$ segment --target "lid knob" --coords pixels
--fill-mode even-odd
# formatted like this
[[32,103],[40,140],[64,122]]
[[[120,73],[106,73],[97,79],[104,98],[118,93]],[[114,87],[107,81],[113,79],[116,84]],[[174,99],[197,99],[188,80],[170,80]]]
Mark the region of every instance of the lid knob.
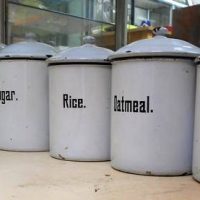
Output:
[[0,49],[2,49],[6,47],[6,45],[2,43],[0,43]]
[[32,41],[36,41],[36,34],[31,32],[25,34],[25,39],[28,40]]
[[153,29],[153,34],[156,36],[164,36],[168,34],[168,29],[164,27],[157,27]]
[[197,64],[200,64],[200,56],[198,56],[195,60],[196,65]]
[[92,36],[87,36],[83,37],[83,43],[86,44],[95,44],[96,41],[94,37]]

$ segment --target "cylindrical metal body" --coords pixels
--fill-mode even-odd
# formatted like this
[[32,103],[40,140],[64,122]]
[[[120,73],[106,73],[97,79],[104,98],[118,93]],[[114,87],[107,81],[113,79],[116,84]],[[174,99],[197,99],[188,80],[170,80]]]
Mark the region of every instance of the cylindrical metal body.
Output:
[[0,149],[6,150],[19,151],[45,151],[49,149],[48,140],[48,78],[47,65],[44,60],[20,59],[11,59],[7,60],[0,60]]
[[49,87],[50,109],[50,153],[53,157],[66,160],[87,161],[102,161],[110,159],[110,93],[111,71],[111,65],[109,64],[90,63],[74,64],[68,64],[56,65],[56,62],[55,65],[49,66]]
[[65,160],[86,161],[103,161],[110,160],[110,113],[111,79],[111,63],[106,59],[113,51],[94,45],[95,39],[90,36],[86,36],[84,39],[85,44],[79,47],[74,47],[61,52],[48,60],[49,66],[49,87],[50,109],[50,155],[56,158]]
[[195,68],[192,59],[188,58],[158,58],[133,58],[122,60],[117,60],[112,62],[112,87],[111,126],[111,165],[115,168],[126,172],[150,175],[179,175],[191,173],[193,128],[195,87]]
[[196,180],[200,182],[200,57],[196,59],[197,71],[196,91],[195,111],[195,117],[194,134],[193,153],[193,166],[192,168],[193,176]]
[[30,38],[32,35],[31,33],[26,35],[30,37],[26,41],[20,42],[6,46],[5,48],[0,51],[0,149],[14,151],[47,151],[49,148],[49,140],[48,105],[48,74],[47,63],[44,61],[49,57],[55,54],[54,48],[46,44],[38,42]]
[[112,63],[112,87],[111,140],[111,165],[115,168],[127,172],[148,175],[157,175],[172,176],[177,175],[190,174],[192,170],[192,145],[193,135],[194,109],[196,68],[193,61],[196,56],[200,54],[199,48],[185,41],[164,37],[168,30],[162,27],[158,27],[153,30],[155,37],[134,42],[120,49],[114,54],[108,57]]

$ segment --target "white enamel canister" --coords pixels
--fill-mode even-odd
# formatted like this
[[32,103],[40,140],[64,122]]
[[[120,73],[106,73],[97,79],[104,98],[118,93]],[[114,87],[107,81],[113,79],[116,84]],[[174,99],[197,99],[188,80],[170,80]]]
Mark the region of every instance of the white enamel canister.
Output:
[[195,73],[194,58],[200,51],[198,48],[184,41],[168,38],[162,35],[166,30],[162,28],[155,32],[156,36],[151,39],[146,39],[132,43],[120,49],[115,53],[109,57],[112,63],[112,93],[111,97],[112,101],[111,110],[111,163],[112,167],[125,172],[149,175],[181,175],[191,173],[192,157],[193,124],[194,114],[195,82]]
[[95,46],[93,37],[88,36],[84,39],[86,44],[79,47],[75,47],[68,49],[49,59],[49,80],[50,114],[50,153],[52,157],[65,160],[86,161],[99,161],[110,160],[110,107],[111,75],[111,64],[106,59],[113,52],[107,49]]
[[192,168],[193,176],[196,180],[200,182],[200,57],[199,57],[197,58],[196,58],[195,62],[197,66],[197,72],[196,89],[196,93],[195,110],[195,116],[194,131],[193,156],[193,166]]
[[0,51],[0,149],[15,151],[45,151],[49,149],[48,106],[48,73],[47,64],[45,61],[48,57],[55,54],[54,48],[46,44],[37,42],[31,39],[30,40],[9,45]]

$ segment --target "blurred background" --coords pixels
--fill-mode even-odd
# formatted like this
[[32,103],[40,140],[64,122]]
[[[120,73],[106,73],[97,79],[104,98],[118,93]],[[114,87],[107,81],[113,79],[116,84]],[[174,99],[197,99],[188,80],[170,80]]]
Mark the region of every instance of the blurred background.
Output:
[[[182,21],[186,20],[184,16],[190,17],[190,14],[184,14],[183,12],[179,18],[177,13],[189,7],[198,7],[197,13],[195,17],[199,22],[200,18],[199,13],[200,0],[126,0],[122,1],[118,0],[2,0],[1,11],[1,41],[8,44],[24,40],[25,33],[30,32],[35,33],[38,41],[44,42],[60,48],[78,46],[82,44],[82,39],[84,35],[92,35],[96,37],[97,43],[100,46],[109,48],[114,50],[120,46],[120,44],[116,45],[117,41],[121,40],[125,43],[129,43],[139,39],[152,37],[152,29],[157,26],[163,26],[167,27],[169,31],[170,36],[173,32],[174,27],[173,23],[181,24],[186,22],[180,22],[182,17]],[[188,26],[196,26],[191,20]],[[120,8],[120,5],[125,6],[124,10]],[[196,29],[192,31],[198,32]],[[186,28],[187,25],[182,25]]]

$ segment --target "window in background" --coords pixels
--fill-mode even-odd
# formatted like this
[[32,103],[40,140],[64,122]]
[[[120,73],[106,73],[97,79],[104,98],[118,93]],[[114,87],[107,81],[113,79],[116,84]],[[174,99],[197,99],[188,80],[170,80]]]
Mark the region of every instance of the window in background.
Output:
[[171,22],[169,21],[171,21],[170,16],[170,12],[171,6],[166,4],[159,4],[153,8],[151,8],[149,17],[151,22],[151,25],[154,26],[169,26]]
[[[129,0],[128,9],[128,22],[132,24],[137,26],[141,26],[143,21],[149,20],[153,26],[164,26],[169,25],[170,21],[170,13],[171,5],[164,3],[160,1],[154,0],[134,0],[136,1]],[[133,18],[135,19],[131,21],[130,19],[134,19]],[[134,17],[132,16],[130,15],[134,15]],[[133,8],[134,6],[134,10]]]
[[[84,35],[95,35],[96,37],[112,30],[113,34],[112,41],[114,44],[115,38],[114,25],[106,21],[113,21],[113,16],[105,14],[106,9],[101,10],[99,7],[99,13],[103,12],[104,14],[103,17],[104,21],[95,20],[95,8],[99,5],[94,2],[91,4],[92,0],[61,0],[57,1],[53,0],[18,0],[13,1],[10,0],[8,4],[8,43],[11,43],[23,40],[26,33],[31,32],[35,33],[38,41],[44,42],[56,46],[68,46],[66,47],[78,46],[82,44],[82,39]],[[99,40],[98,41],[98,45],[101,46],[107,45]],[[48,4],[45,2],[49,2]]]
[[90,1],[94,3],[94,19],[97,20],[113,23],[115,23],[115,1],[113,0],[92,0]]
[[138,26],[140,26],[142,22],[143,21],[149,19],[148,13],[149,14],[147,9],[141,8],[139,7],[135,7],[135,8],[134,12],[135,11],[134,15],[135,23],[134,24]]
[[93,20],[97,20],[107,22],[114,23],[115,17],[115,12],[114,14],[115,6],[115,0],[10,0],[10,2],[21,4],[47,10],[56,11],[71,15],[85,18]]
[[187,4],[188,3],[187,0],[174,0],[172,1],[176,2],[184,4]]
[[200,0],[191,0],[193,5],[200,4]]
[[86,8],[85,10],[86,0],[10,0],[10,2],[21,4],[34,7],[37,8],[60,12],[70,14],[81,17],[85,17],[86,13],[85,15]]
[[[129,0],[128,3],[128,23],[133,25],[128,25],[128,30],[127,39],[128,43],[133,42],[137,40],[148,38],[151,38],[153,35],[152,31],[154,27],[159,26],[163,26],[168,27],[170,31],[171,30],[172,20],[172,11],[175,7],[176,6],[172,3],[175,2],[175,1],[159,0]],[[177,3],[181,3],[180,6],[186,6],[186,0],[177,0],[176,5],[177,7]]]

